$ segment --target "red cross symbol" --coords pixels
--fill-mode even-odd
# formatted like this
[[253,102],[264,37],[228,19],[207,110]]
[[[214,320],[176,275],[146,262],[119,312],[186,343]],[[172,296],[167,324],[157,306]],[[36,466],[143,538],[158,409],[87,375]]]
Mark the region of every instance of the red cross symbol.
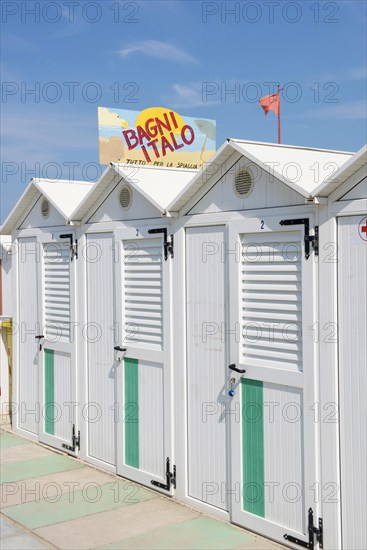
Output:
[[362,219],[359,224],[358,231],[360,236],[363,240],[367,241],[367,217],[366,217]]

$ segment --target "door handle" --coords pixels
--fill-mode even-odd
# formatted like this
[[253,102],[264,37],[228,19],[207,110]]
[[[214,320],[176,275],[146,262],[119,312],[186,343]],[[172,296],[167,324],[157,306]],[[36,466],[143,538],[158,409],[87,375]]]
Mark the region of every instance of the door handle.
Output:
[[39,344],[39,351],[43,350],[42,349],[42,343],[39,341],[42,339],[44,339],[44,335],[38,335],[34,337],[36,338],[34,339],[38,340]]
[[245,369],[241,369],[237,368],[235,364],[230,364],[228,367],[229,369],[237,372],[241,374],[247,373]]

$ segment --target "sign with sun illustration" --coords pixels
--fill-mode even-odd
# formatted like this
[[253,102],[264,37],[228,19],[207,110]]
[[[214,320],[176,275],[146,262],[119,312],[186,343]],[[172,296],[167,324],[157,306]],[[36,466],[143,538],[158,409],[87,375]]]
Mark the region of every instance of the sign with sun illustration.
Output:
[[216,140],[216,124],[214,120],[195,118],[181,115],[171,109],[160,107],[154,107],[139,111],[122,110],[113,108],[99,107],[98,112],[99,140],[99,148],[100,164],[106,164],[113,162],[140,165],[145,165],[197,169],[207,162],[215,152]]

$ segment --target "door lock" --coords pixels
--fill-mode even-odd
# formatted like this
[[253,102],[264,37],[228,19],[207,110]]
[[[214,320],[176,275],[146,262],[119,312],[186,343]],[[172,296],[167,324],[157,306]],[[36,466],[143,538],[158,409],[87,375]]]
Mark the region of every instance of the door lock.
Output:
[[234,385],[236,384],[236,378],[231,378],[230,380],[231,386],[231,388],[228,393],[229,396],[232,397],[235,395]]

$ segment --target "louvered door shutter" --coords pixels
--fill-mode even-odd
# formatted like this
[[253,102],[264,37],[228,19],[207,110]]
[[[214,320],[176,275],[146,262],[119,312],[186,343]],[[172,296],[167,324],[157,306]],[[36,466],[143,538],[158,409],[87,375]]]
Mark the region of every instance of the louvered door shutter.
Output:
[[151,347],[159,350],[163,350],[163,285],[162,244],[161,239],[151,239],[123,240],[123,288],[124,304],[124,343],[144,347]]
[[242,240],[242,275],[241,279],[242,295],[242,355],[244,362],[248,362],[254,365],[287,368],[291,370],[302,370],[302,283],[301,260],[301,245],[299,241],[294,241],[280,234],[276,241],[266,240],[260,243],[254,243],[244,236]]
[[44,317],[47,333],[48,338],[58,338],[69,341],[70,337],[71,307],[70,282],[70,247],[59,243],[51,243],[44,245],[44,286],[43,290],[44,310]]

